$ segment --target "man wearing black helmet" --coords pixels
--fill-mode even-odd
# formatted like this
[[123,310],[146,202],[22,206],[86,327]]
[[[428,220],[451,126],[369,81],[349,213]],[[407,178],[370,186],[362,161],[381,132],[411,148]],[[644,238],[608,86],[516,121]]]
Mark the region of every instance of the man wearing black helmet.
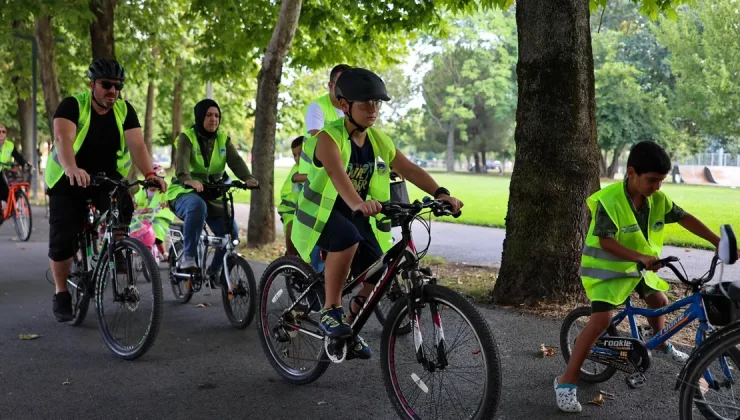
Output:
[[[321,328],[331,338],[352,338],[352,331],[349,324],[372,290],[377,279],[366,279],[362,290],[352,300],[349,319],[346,318],[341,303],[342,288],[349,273],[359,275],[392,246],[390,222],[377,218],[371,221],[370,217],[378,214],[381,209],[380,202],[390,200],[390,168],[424,191],[438,199],[450,203],[455,213],[464,205],[435,182],[429,174],[406,158],[387,135],[372,127],[377,119],[382,102],[389,100],[384,82],[373,72],[359,67],[343,71],[337,82],[335,93],[345,117],[329,123],[318,133],[317,145],[303,190],[299,198],[291,238],[298,252],[305,261],[309,261],[311,251],[315,245],[327,251],[325,266],[326,301],[321,313]],[[369,359],[372,354],[370,347],[357,335],[349,345],[347,358]],[[352,211],[360,211],[365,217],[353,218]]]
[[[49,222],[50,226],[49,249],[50,266],[56,285],[56,292],[53,298],[53,313],[58,322],[63,322],[72,320],[71,296],[67,288],[67,279],[71,266],[73,254],[77,251],[76,239],[86,213],[86,199],[91,198],[95,207],[102,212],[108,208],[110,203],[108,186],[90,186],[91,176],[102,172],[111,178],[121,179],[127,175],[133,161],[146,178],[157,180],[163,191],[167,189],[164,180],[158,178],[152,168],[152,160],[146,147],[135,109],[126,101],[118,99],[126,77],[123,67],[116,60],[100,59],[93,62],[88,68],[89,90],[64,99],[55,112],[53,124],[55,142],[45,172],[49,198]],[[120,202],[123,223],[129,222],[133,212],[133,204],[130,195],[124,195]]]

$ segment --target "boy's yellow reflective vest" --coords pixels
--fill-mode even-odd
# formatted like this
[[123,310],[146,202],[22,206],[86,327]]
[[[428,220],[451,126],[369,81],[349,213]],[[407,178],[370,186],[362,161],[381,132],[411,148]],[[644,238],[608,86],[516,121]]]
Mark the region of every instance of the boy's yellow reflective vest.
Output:
[[[592,216],[582,256],[581,267],[581,280],[590,301],[601,301],[620,306],[630,295],[641,279],[636,263],[619,259],[601,248],[599,238],[593,234],[597,205],[599,201],[618,229],[615,238],[620,244],[639,253],[659,258],[662,252],[665,226],[664,217],[672,208],[673,203],[661,190],[647,198],[650,210],[647,240],[638,224],[634,213],[626,196],[622,182],[618,182],[604,188],[590,196],[586,201]],[[646,284],[653,289],[661,291],[668,291],[668,284],[651,271],[647,271],[645,278]]]
[[[305,261],[310,262],[310,255],[320,236],[332,210],[338,194],[325,169],[317,167],[312,164],[308,172],[307,177],[303,190],[298,199],[298,204],[292,230],[291,239],[298,252]],[[390,200],[390,173],[389,166],[395,157],[396,149],[390,137],[371,127],[367,131],[367,139],[371,144],[376,157],[375,168],[370,181],[368,195],[381,202],[386,202]],[[344,117],[325,125],[321,132],[326,132],[337,144],[345,169],[348,165],[351,153],[351,147],[348,133],[344,124]],[[382,251],[386,252],[392,246],[391,227],[390,221],[380,221],[385,215],[378,214],[371,225]],[[380,166],[381,161],[386,164]]]

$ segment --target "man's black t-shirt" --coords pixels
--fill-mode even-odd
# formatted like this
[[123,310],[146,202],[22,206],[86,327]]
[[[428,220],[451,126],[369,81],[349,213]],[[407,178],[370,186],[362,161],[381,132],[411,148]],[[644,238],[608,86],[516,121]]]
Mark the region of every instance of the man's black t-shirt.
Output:
[[[117,153],[120,149],[120,134],[117,127],[114,112],[111,108],[105,115],[98,114],[92,107],[89,130],[81,147],[75,156],[77,166],[91,175],[103,172],[110,177],[120,177],[117,171]],[[64,118],[77,124],[79,117],[79,107],[76,97],[67,97],[62,101],[54,114],[54,118]],[[123,126],[124,131],[135,128],[141,127],[135,109],[126,100],[127,114]],[[52,193],[59,193],[67,190],[70,186],[68,181],[64,178],[48,191]]]

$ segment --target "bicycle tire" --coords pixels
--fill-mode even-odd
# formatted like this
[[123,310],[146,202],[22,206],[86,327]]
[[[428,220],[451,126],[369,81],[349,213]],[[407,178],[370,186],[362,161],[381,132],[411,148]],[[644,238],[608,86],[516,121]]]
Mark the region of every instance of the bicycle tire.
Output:
[[[172,275],[177,272],[177,259],[176,255],[182,255],[183,244],[179,241],[176,241],[171,245],[168,258],[170,277],[170,282],[174,297],[179,303],[186,304],[191,300],[194,294],[190,280],[182,281]],[[180,286],[184,284],[186,290],[184,294]]]
[[[102,299],[106,284],[106,278],[105,274],[110,272],[105,269],[98,270],[95,286],[97,306],[98,323],[104,340],[110,351],[120,358],[126,360],[133,360],[145,354],[153,345],[159,332],[162,315],[162,304],[163,296],[160,272],[155,260],[144,244],[135,238],[126,237],[115,242],[114,252],[118,252],[128,248],[137,253],[141,258],[149,273],[153,299],[152,312],[149,326],[145,335],[138,345],[132,349],[124,348],[117,343],[107,324],[104,314],[104,307]],[[108,253],[104,252],[100,258],[99,266],[108,267]]]
[[[73,283],[75,287],[69,292],[72,296],[73,319],[67,323],[72,326],[77,326],[81,324],[86,317],[89,307],[90,298],[89,294],[84,292],[84,290],[80,291],[80,287],[85,287],[84,277],[80,277],[79,274],[76,276],[69,276],[67,281]],[[78,274],[79,272],[79,261],[76,252],[73,256],[73,264],[78,266]]]
[[736,366],[740,367],[740,350],[736,347],[732,347],[740,344],[740,327],[734,327],[734,331],[726,332],[723,338],[713,343],[707,348],[703,348],[701,353],[696,360],[690,362],[692,367],[685,375],[686,380],[681,383],[679,394],[679,408],[680,420],[688,420],[693,418],[693,409],[694,404],[705,419],[719,419],[706,405],[698,401],[696,395],[698,391],[692,384],[697,383],[699,378],[709,366],[712,363],[716,361],[720,354],[729,353],[728,356],[732,359]]
[[[257,289],[255,277],[252,269],[247,260],[237,255],[235,258],[227,258],[227,265],[221,273],[221,279],[222,301],[226,315],[232,326],[238,329],[245,329],[253,320],[255,315],[257,302]],[[247,289],[247,310],[245,315],[242,319],[238,319],[234,314],[231,305],[231,300],[236,298],[235,296],[229,297],[225,275],[225,269],[231,270],[236,264],[246,273]]]
[[[29,240],[32,232],[32,212],[30,203],[24,191],[20,189],[15,190],[15,204],[13,211],[14,227],[19,240],[25,242]],[[27,230],[23,231],[19,218],[17,214],[17,209],[19,205],[24,205],[24,203],[28,213],[28,223]]]
[[[488,419],[493,418],[497,410],[500,400],[502,377],[498,348],[492,333],[486,321],[478,311],[468,300],[458,293],[446,287],[432,284],[424,286],[423,292],[423,301],[427,303],[425,309],[431,300],[444,304],[464,318],[479,339],[485,362],[485,378],[491,382],[484,389],[484,393],[473,419]],[[384,324],[381,340],[381,355],[380,359],[384,382],[388,397],[400,417],[415,419],[419,418],[411,407],[404,407],[405,398],[396,388],[400,383],[395,373],[396,369],[392,349],[395,344],[396,331],[402,323],[409,319],[407,302],[397,301],[387,316],[389,321]]]
[[[579,318],[591,315],[591,307],[585,306],[573,309],[565,318],[561,327],[560,338],[561,351],[567,365],[569,361],[570,355],[570,351],[568,339],[568,333],[572,324]],[[596,374],[591,374],[583,371],[583,366],[579,373],[579,378],[585,382],[592,383],[601,383],[606,381],[613,377],[616,372],[615,368],[604,365],[605,369],[603,372]]]
[[[297,257],[293,256],[282,256],[270,263],[264,271],[260,281],[259,292],[259,311],[257,332],[264,352],[273,368],[277,371],[283,379],[293,384],[302,385],[308,384],[313,382],[323,375],[328,368],[330,363],[325,351],[322,351],[318,362],[314,368],[301,374],[294,374],[285,369],[272,351],[269,340],[272,340],[272,336],[266,324],[266,302],[269,299],[267,293],[273,279],[273,274],[278,270],[286,266],[290,266],[296,268],[308,276],[315,274],[313,267]],[[321,344],[323,350],[323,341]]]

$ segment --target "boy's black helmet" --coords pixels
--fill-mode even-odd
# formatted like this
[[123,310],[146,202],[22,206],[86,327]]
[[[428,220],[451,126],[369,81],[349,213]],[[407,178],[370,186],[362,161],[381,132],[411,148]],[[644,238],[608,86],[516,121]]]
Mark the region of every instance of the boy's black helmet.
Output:
[[336,83],[335,92],[337,99],[343,98],[350,102],[357,101],[378,100],[389,101],[390,97],[388,96],[385,84],[381,78],[373,72],[362,68],[352,68],[341,73]]
[[89,66],[88,73],[88,78],[91,80],[95,80],[103,78],[114,79],[125,81],[125,71],[121,65],[117,61],[104,58],[95,61]]

